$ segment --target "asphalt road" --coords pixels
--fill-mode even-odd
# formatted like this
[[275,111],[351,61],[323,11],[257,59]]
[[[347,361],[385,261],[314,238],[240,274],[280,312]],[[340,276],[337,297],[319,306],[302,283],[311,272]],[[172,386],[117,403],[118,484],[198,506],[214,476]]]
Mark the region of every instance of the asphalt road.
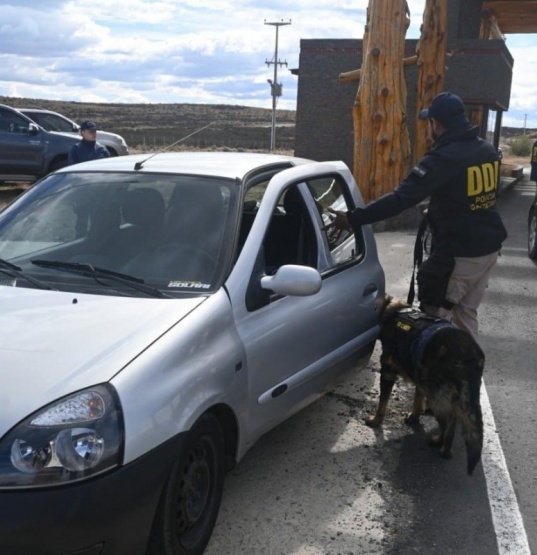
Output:
[[[445,461],[425,443],[425,435],[434,425],[432,417],[422,417],[421,427],[409,427],[402,422],[402,414],[411,404],[413,392],[406,384],[397,384],[383,428],[375,431],[363,425],[363,418],[375,410],[378,393],[378,349],[366,370],[346,379],[335,390],[262,438],[227,477],[221,513],[206,555],[353,555],[386,554],[522,555],[537,554],[537,448],[535,426],[537,419],[537,388],[535,384],[537,267],[526,255],[526,216],[536,186],[525,181],[504,192],[499,203],[509,234],[480,311],[481,343],[486,354],[485,391],[491,407],[485,438],[486,447],[490,452],[471,478],[466,475],[464,448],[459,434],[454,446],[454,459]],[[395,296],[406,298],[411,271],[414,234],[409,232],[385,232],[377,234],[378,252],[386,272],[387,290]]]

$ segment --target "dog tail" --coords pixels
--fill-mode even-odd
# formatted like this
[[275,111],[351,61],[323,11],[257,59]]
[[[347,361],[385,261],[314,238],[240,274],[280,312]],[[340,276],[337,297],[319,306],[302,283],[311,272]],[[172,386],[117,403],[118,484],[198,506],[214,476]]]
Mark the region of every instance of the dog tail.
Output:
[[475,362],[468,375],[468,379],[462,386],[461,407],[462,416],[461,420],[463,436],[465,441],[467,454],[467,471],[470,476],[472,474],[481,457],[483,442],[483,424],[482,413],[480,403],[480,391],[483,369],[483,360]]

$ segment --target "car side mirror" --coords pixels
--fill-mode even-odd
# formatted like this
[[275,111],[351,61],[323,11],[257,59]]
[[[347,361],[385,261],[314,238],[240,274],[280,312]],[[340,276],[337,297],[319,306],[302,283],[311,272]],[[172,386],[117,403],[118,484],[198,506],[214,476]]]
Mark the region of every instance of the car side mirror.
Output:
[[278,269],[274,275],[261,277],[261,288],[273,291],[275,294],[289,296],[307,296],[316,294],[321,289],[322,283],[322,279],[320,273],[315,269],[308,266],[294,265],[284,265]]
[[32,123],[30,123],[28,127],[28,133],[31,135],[35,135],[39,133],[39,128],[36,124]]

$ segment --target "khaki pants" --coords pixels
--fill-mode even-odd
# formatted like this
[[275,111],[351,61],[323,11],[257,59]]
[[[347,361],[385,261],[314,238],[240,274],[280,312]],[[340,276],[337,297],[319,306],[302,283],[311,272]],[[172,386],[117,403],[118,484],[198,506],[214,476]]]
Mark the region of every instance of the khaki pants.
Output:
[[458,327],[467,331],[476,339],[478,334],[477,308],[480,304],[488,284],[490,272],[496,263],[499,253],[495,252],[486,256],[471,258],[455,257],[455,265],[447,287],[446,299],[455,304],[451,310],[439,307],[424,306],[424,312],[450,321]]

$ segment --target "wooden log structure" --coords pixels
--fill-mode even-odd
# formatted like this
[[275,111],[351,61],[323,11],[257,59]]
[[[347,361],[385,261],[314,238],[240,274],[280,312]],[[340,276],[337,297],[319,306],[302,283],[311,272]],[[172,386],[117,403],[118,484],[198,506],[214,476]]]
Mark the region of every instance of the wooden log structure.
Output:
[[[343,83],[358,82],[360,79],[362,73],[362,69],[350,70],[352,71],[344,72],[340,73],[339,78],[340,82]],[[403,66],[406,67],[417,64],[418,59],[417,54],[413,56],[409,57],[403,59]]]
[[492,39],[498,39],[505,40],[505,37],[501,31],[499,27],[497,19],[491,11],[487,9],[483,9],[481,16],[482,15],[480,30],[480,38],[485,40]]
[[418,161],[425,153],[431,145],[432,138],[428,136],[427,122],[417,118],[417,116],[422,109],[429,107],[435,96],[443,91],[444,85],[446,50],[447,22],[447,0],[426,0],[420,37],[415,51],[418,57],[417,102],[416,121],[413,146],[413,156],[414,162]]
[[370,0],[367,15],[367,21],[363,41],[363,61],[358,89],[353,108],[354,146],[354,158],[353,173],[366,203],[392,191],[406,174],[409,165],[410,153],[410,144],[407,125],[406,106],[407,94],[403,64],[406,31],[409,24],[407,0]]

